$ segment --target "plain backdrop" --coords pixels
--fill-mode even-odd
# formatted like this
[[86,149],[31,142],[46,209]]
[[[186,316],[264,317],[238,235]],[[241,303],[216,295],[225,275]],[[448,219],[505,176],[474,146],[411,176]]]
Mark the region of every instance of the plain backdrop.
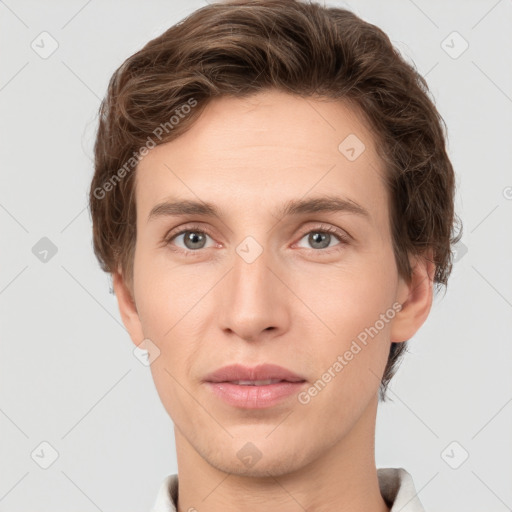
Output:
[[[134,357],[133,345],[122,324],[108,276],[101,272],[92,251],[87,195],[93,171],[92,154],[99,104],[113,71],[133,52],[206,2],[198,1],[125,1],[101,0],[44,1],[7,0],[0,2],[0,162],[0,511],[150,511],[162,478],[177,471],[172,423],[160,402],[147,367]],[[449,152],[457,174],[457,211],[464,224],[464,233],[446,295],[438,294],[428,320],[410,343],[410,351],[391,385],[392,402],[380,405],[377,422],[376,451],[377,467],[405,467],[412,475],[426,511],[500,512],[512,509],[512,263],[512,1],[354,0],[327,4],[347,7],[383,30],[426,79],[448,128]]]

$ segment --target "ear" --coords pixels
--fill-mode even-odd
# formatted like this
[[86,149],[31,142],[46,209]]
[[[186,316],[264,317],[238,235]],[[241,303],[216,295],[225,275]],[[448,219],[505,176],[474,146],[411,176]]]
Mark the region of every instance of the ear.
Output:
[[120,313],[123,323],[128,331],[133,343],[138,346],[144,339],[144,335],[133,295],[133,286],[127,284],[120,269],[112,274],[112,279],[113,287],[118,303]]
[[433,298],[433,282],[435,270],[435,265],[433,261],[433,251],[429,250],[423,255],[412,258],[411,262],[412,274],[410,282],[406,282],[402,277],[400,280],[397,296],[397,300],[402,304],[402,308],[396,315],[391,326],[391,342],[403,342],[409,340],[417,331],[425,321],[431,309]]

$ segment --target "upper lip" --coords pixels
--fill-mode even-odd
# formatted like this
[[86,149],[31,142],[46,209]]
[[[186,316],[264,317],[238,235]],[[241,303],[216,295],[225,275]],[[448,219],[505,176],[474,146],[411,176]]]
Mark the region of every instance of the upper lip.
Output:
[[207,375],[204,380],[208,382],[226,382],[244,380],[250,381],[274,379],[278,379],[291,382],[300,382],[305,380],[304,378],[283,367],[272,364],[264,364],[253,367],[244,366],[239,364],[233,364],[221,368]]

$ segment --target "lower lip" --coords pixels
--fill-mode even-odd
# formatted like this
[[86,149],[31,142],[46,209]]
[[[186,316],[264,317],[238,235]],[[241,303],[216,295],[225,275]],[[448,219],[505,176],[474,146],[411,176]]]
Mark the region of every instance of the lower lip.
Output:
[[233,406],[248,409],[260,409],[274,406],[286,398],[299,392],[306,382],[290,382],[282,381],[282,382],[265,385],[254,386],[250,385],[239,385],[228,382],[207,382],[210,388],[213,392],[227,403]]

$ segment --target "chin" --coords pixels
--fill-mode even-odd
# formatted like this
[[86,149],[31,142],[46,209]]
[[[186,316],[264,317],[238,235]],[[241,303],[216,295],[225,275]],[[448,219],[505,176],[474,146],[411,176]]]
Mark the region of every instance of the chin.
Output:
[[283,475],[288,474],[300,468],[301,464],[290,456],[275,454],[265,460],[263,456],[252,466],[246,466],[236,457],[233,459],[223,459],[219,461],[210,461],[210,464],[223,472],[239,476],[254,478],[264,478],[279,477]]
[[293,472],[308,464],[308,460],[315,457],[311,452],[311,445],[306,453],[303,444],[300,450],[292,442],[288,447],[281,441],[277,443],[270,443],[262,437],[260,441],[256,436],[254,443],[238,440],[215,451],[203,451],[202,456],[211,466],[225,473],[248,477],[279,477]]

